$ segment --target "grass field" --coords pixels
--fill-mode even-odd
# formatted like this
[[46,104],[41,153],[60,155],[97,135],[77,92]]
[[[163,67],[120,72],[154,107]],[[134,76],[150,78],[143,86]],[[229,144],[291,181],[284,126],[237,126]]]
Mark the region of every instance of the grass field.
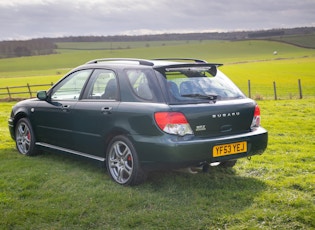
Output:
[[71,157],[46,153],[32,158],[19,155],[16,150],[7,130],[7,119],[12,103],[0,103],[0,133],[1,137],[0,152],[0,211],[2,215],[0,219],[0,229],[167,229],[315,229],[315,184],[314,179],[315,167],[314,163],[315,113],[315,99],[266,101],[260,102],[264,127],[269,130],[269,147],[263,155],[254,157],[249,161],[245,159],[240,160],[233,170],[227,170],[212,168],[209,173],[195,175],[173,172],[160,172],[152,173],[145,184],[135,187],[123,187],[114,183],[99,165]]
[[315,34],[304,34],[303,36],[299,35],[283,36],[277,37],[273,37],[273,40],[277,40],[286,42],[298,45],[305,47],[315,48],[315,42],[314,44],[315,38]]
[[312,58],[301,58],[281,60],[273,60],[258,62],[251,62],[239,64],[227,65],[222,67],[222,69],[248,96],[248,79],[251,83],[252,98],[274,99],[273,82],[276,82],[278,99],[298,98],[299,94],[298,85],[298,79],[300,79],[302,83],[302,91],[305,97],[315,97],[315,57]]

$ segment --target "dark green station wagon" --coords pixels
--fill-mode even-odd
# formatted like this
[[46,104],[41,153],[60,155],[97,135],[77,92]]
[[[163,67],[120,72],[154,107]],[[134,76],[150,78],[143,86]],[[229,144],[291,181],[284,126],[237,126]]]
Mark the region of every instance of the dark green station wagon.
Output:
[[73,154],[105,163],[112,180],[123,185],[135,185],[144,181],[148,171],[166,169],[193,168],[198,167],[206,170],[211,164],[226,167],[233,167],[237,159],[263,153],[267,146],[268,132],[260,126],[260,110],[255,101],[246,97],[218,68],[222,64],[210,63],[194,59],[162,59],[148,60],[123,58],[93,60],[73,70],[47,91],[38,91],[37,98],[21,101],[14,106],[9,120],[9,129],[12,137],[16,142],[17,149],[22,154],[30,156],[42,151],[49,151]]

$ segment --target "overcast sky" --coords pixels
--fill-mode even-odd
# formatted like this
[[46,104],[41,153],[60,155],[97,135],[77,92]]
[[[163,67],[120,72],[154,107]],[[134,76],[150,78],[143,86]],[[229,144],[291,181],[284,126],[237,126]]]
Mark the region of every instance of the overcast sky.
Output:
[[0,0],[0,40],[25,39],[47,37],[55,37],[87,35],[128,35],[149,34],[178,32],[182,33],[191,32],[219,32],[243,30],[254,30],[280,28],[287,28],[311,26],[315,26],[315,0],[195,0]]

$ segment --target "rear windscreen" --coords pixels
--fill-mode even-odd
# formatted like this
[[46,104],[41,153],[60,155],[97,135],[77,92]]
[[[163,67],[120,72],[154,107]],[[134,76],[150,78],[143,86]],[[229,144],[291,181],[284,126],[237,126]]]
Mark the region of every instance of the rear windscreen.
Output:
[[245,96],[231,80],[218,70],[213,72],[205,68],[191,68],[181,69],[177,68],[173,70],[170,69],[162,73],[166,79],[167,89],[171,102],[178,103],[200,103],[212,101],[223,100],[229,100],[236,99],[245,98]]

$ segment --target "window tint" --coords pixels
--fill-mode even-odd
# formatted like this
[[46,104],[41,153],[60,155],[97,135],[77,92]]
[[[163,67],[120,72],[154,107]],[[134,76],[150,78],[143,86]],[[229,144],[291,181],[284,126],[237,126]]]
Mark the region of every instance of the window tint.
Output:
[[177,103],[198,103],[203,101],[207,101],[212,98],[215,98],[215,100],[229,100],[239,98],[244,98],[244,94],[221,72],[220,73],[219,69],[214,77],[210,72],[203,69],[193,68],[195,69],[182,69],[184,70],[177,69],[173,71],[169,71],[164,73],[167,80],[167,84],[168,92],[170,96],[172,102]]
[[117,98],[117,83],[115,75],[113,71],[107,70],[96,70],[93,75],[93,81],[88,94],[87,98],[90,99],[105,99],[116,100]]
[[150,85],[150,81],[149,76],[150,72],[146,72],[145,70],[128,70],[126,71],[128,78],[129,82],[135,94],[142,99],[148,100],[152,100],[154,96],[154,92],[152,90]]
[[78,100],[86,81],[90,75],[92,71],[93,70],[83,70],[72,73],[64,79],[54,88],[51,96],[52,100]]

